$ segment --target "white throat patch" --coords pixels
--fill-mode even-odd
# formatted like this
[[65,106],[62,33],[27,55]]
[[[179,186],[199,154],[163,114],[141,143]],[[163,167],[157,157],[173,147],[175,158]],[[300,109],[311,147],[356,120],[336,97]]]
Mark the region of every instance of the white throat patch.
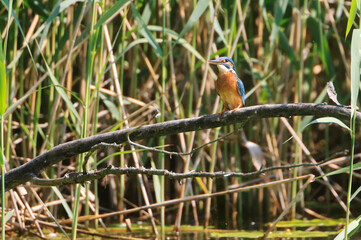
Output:
[[235,74],[235,71],[233,69],[229,69],[223,65],[217,65],[218,68],[220,73],[222,73],[231,72]]

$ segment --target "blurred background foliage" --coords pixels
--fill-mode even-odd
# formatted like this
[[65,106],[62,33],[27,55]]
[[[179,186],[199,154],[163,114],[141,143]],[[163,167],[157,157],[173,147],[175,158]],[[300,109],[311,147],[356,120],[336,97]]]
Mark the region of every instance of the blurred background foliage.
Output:
[[[19,166],[58,144],[103,132],[138,126],[145,123],[160,110],[162,116],[151,122],[188,118],[220,112],[222,107],[215,90],[216,69],[206,65],[206,61],[221,56],[231,57],[236,64],[236,71],[244,83],[247,94],[246,106],[302,102],[319,103],[328,102],[326,91],[327,81],[333,81],[341,104],[350,105],[350,36],[344,38],[351,1],[234,0],[212,1],[207,0],[167,1],[100,1],[95,4],[90,1],[13,1],[13,16],[8,20],[9,0],[3,0],[0,7],[1,37],[6,37],[6,24],[10,23],[6,53],[8,84],[8,107],[5,128],[5,154],[9,169]],[[204,148],[190,156],[170,156],[126,147],[119,153],[106,149],[98,153],[89,164],[90,169],[108,166],[136,166],[136,160],[141,166],[163,168],[177,172],[194,170],[198,171],[255,172],[253,164],[264,160],[267,167],[312,161],[335,160],[333,164],[322,166],[325,172],[345,166],[349,153],[350,141],[348,132],[335,125],[316,124],[303,129],[313,117],[296,117],[285,119],[267,119],[247,123],[240,132]],[[293,198],[300,183],[224,196],[207,201],[187,203],[183,206],[166,207],[166,224],[183,223],[197,225],[208,224],[226,228],[254,227],[275,219]],[[161,200],[160,177],[108,176],[101,181],[87,184],[80,196],[80,214],[92,214],[118,210],[144,205],[143,185],[150,204]],[[329,190],[333,188],[344,202],[347,176],[338,175],[331,178],[329,188],[321,178],[307,188],[296,208],[289,214],[289,218],[341,217],[345,214],[342,205]],[[197,179],[180,182],[164,180],[164,199],[170,199],[233,188],[237,186],[279,179],[308,173],[321,174],[312,167],[286,171],[275,171],[263,176],[217,180]],[[185,152],[235,130],[240,125],[226,127],[145,140],[139,143],[148,146],[159,146],[171,151]],[[29,184],[21,201],[26,201],[39,216],[47,218],[47,213],[39,210],[37,196],[50,205],[49,209],[56,218],[68,217],[66,207],[55,200],[71,198],[74,194],[74,186],[61,186],[54,188],[37,187]],[[78,169],[78,159],[68,159],[44,171],[43,177],[55,178]],[[125,217],[144,220],[150,217],[141,211]],[[301,139],[301,143],[293,139],[286,141],[292,136],[287,123]],[[19,204],[8,195],[8,208],[12,209]],[[106,221],[124,221],[124,215]],[[360,148],[356,141],[356,158]],[[311,153],[305,153],[302,143]],[[155,219],[159,210],[154,209]],[[109,154],[115,154],[103,161]]]

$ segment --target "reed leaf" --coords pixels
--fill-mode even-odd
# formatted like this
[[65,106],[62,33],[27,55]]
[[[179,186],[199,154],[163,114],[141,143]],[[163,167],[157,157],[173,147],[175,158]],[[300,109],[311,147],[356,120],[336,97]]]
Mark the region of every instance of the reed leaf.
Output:
[[359,91],[360,79],[360,75],[361,51],[361,29],[355,29],[353,31],[351,47],[351,107],[353,111],[357,108],[356,107]]
[[324,118],[320,118],[316,119],[313,121],[307,124],[302,130],[303,131],[307,126],[318,123],[333,123],[338,125],[348,130],[349,132],[350,130],[350,128],[340,120],[336,118],[332,117],[322,117]]
[[285,12],[288,2],[288,0],[277,0],[276,2],[275,11],[275,15],[270,38],[270,46],[271,51],[273,51],[275,44],[276,39],[280,30],[280,28],[281,22]]
[[347,38],[348,35],[354,22],[357,10],[357,0],[352,0],[351,4],[350,13],[349,11],[349,16],[348,20],[345,34],[345,38]]
[[[73,117],[74,116],[75,116],[77,120],[81,121],[81,119],[79,115],[77,110],[74,108],[73,104],[67,95],[63,88],[59,87],[55,87],[56,90],[60,95],[66,104],[70,111]],[[43,59],[50,78],[54,86],[59,86],[60,84],[52,72],[48,64],[46,63],[45,58]]]
[[[351,167],[347,166],[336,170],[323,175],[318,178],[320,178],[324,176],[331,176],[349,172],[350,168]],[[357,163],[356,162],[353,166],[353,170],[357,170],[361,169],[361,162]]]
[[7,90],[6,69],[5,64],[5,58],[3,52],[1,37],[0,38],[0,115],[3,116],[6,110]]
[[[352,221],[349,225],[348,231],[347,232],[348,238],[352,236],[361,226],[361,216],[358,217],[358,218]],[[344,229],[333,239],[336,240],[344,240],[345,234],[345,229]]]
[[12,210],[8,212],[7,212],[5,216],[5,222],[7,222],[12,218],[15,211],[16,210]]
[[[225,38],[225,32],[222,28],[218,20],[218,18],[216,18],[214,22],[215,22],[215,30],[220,38],[221,38],[222,42],[226,45],[227,45],[227,42]],[[212,21],[213,21],[214,11],[214,7],[212,2],[210,2],[209,5],[211,20]]]
[[197,4],[192,13],[190,17],[180,33],[178,37],[177,41],[185,35],[193,26],[203,14],[206,9],[207,9],[210,2],[210,0],[199,0]]
[[98,19],[96,24],[94,25],[94,29],[99,27],[106,23],[109,19],[115,15],[124,5],[125,3],[130,2],[127,0],[120,0],[116,2],[112,7],[102,14],[100,18]]
[[14,19],[23,38],[29,53],[33,62],[34,66],[36,65],[29,46],[27,41],[25,40],[26,38],[23,30],[22,30],[20,22],[12,8],[12,4],[10,4],[8,0],[1,0],[6,8],[7,10],[11,12],[11,15]]
[[154,49],[156,53],[159,57],[164,55],[161,48],[152,34],[148,28],[148,27],[144,22],[141,17],[139,12],[134,5],[132,1],[131,3],[131,7],[133,15],[134,16],[136,20],[138,25],[138,29],[139,33],[143,36]]

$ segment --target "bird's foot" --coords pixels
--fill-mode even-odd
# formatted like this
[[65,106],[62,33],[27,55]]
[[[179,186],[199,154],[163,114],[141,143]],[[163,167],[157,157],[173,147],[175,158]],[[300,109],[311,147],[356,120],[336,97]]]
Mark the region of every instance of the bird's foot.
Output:
[[224,107],[222,111],[221,110],[220,115],[224,115],[222,114],[226,111],[226,107]]
[[243,105],[242,103],[240,104],[235,108],[231,111],[233,112],[240,109]]

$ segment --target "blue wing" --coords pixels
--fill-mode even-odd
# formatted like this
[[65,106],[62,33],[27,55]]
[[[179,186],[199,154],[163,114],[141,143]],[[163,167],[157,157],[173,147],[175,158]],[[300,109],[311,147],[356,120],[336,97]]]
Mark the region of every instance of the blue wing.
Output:
[[242,81],[238,78],[237,77],[237,81],[238,91],[242,99],[243,103],[244,106],[245,104],[245,89]]

